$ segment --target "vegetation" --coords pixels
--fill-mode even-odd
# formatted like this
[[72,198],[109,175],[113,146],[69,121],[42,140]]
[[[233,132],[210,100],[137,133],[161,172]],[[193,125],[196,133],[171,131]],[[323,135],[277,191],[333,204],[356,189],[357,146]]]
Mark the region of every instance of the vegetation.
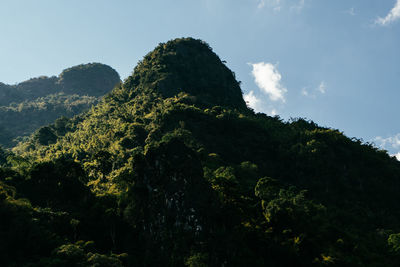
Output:
[[13,86],[2,84],[0,82],[0,144],[7,147],[12,147],[22,138],[16,139],[16,138],[30,135],[33,131],[52,122],[56,119],[62,116],[71,117],[89,109],[93,105],[98,103],[100,97],[109,92],[120,81],[118,73],[110,67],[99,63],[93,63],[73,67],[65,70],[61,73],[59,77],[41,77],[32,79]]
[[13,153],[0,150],[0,214],[5,220],[0,221],[0,257],[4,266],[398,266],[400,259],[400,217],[398,206],[400,199],[400,162],[386,153],[356,139],[349,139],[337,130],[320,127],[311,121],[296,119],[289,122],[252,111],[245,107],[239,85],[232,73],[204,42],[187,37],[161,44],[137,65],[132,75],[86,113],[71,119],[63,118],[48,126],[38,129],[30,138],[13,149]]

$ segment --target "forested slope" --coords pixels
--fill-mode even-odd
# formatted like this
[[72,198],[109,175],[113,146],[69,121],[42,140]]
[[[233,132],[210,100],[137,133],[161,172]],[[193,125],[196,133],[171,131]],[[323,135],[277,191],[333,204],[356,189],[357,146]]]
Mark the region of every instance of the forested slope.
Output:
[[84,64],[72,67],[65,70],[57,77],[48,77],[44,76],[36,78],[14,85],[7,85],[0,82],[0,145],[10,147],[16,144],[18,140],[14,140],[16,137],[29,135],[34,131],[40,127],[52,123],[56,119],[62,116],[71,117],[89,109],[93,105],[98,103],[100,97],[112,90],[115,85],[120,82],[119,74],[113,69],[107,65],[96,63]]
[[398,266],[400,262],[400,217],[398,206],[400,199],[400,163],[386,153],[356,139],[350,139],[337,130],[321,127],[310,121],[299,119],[288,122],[252,111],[245,106],[239,85],[234,76],[207,44],[199,40],[184,38],[160,44],[135,67],[133,74],[86,113],[72,119],[63,118],[39,130],[28,140],[13,149],[14,154],[3,151],[0,155],[1,216],[8,219],[0,222],[0,252],[5,265],[92,266],[236,266]]

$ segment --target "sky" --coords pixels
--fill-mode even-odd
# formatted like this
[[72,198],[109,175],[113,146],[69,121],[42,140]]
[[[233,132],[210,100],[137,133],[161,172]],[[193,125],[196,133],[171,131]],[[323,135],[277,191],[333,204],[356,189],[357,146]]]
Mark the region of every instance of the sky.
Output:
[[312,120],[322,126],[338,129],[349,137],[353,137],[375,144],[400,158],[400,104],[400,0],[145,0],[141,1],[119,0],[0,0],[0,83],[15,84],[33,77],[58,75],[63,69],[83,63],[96,62],[107,64],[117,70],[123,79],[129,76],[137,62],[158,44],[179,37],[194,37],[206,41],[240,80],[245,99],[255,111],[279,116],[285,120],[301,117]]

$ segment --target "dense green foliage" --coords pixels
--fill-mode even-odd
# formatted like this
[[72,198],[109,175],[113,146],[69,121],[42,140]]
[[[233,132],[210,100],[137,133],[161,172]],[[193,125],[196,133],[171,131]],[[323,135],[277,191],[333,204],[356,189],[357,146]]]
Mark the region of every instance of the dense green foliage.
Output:
[[162,97],[172,97],[182,92],[188,93],[197,99],[198,104],[231,106],[236,108],[245,109],[246,107],[239,84],[235,79],[235,75],[224,65],[218,57],[205,42],[187,38],[179,42],[169,42],[164,44],[160,44],[156,49],[144,57],[135,68],[133,75],[128,78],[125,83],[126,87],[134,91],[149,91],[156,90]]
[[33,131],[40,127],[50,123],[61,116],[71,117],[89,109],[93,105],[99,101],[99,98],[111,90],[120,81],[118,73],[110,67],[99,63],[93,63],[73,67],[65,70],[61,73],[59,77],[41,77],[32,79],[13,86],[0,84],[0,145],[10,147],[16,144],[19,140],[13,140],[18,137],[30,135]]
[[63,92],[58,94],[54,94],[31,101],[25,101],[18,104],[14,103],[7,106],[0,106],[0,140],[2,144],[8,147],[15,143],[14,138],[20,136],[25,136],[30,134],[40,127],[54,121],[61,116],[72,117],[88,109],[99,102],[99,98],[92,96],[66,95]]
[[139,63],[131,77],[117,87],[88,112],[72,119],[62,118],[50,125],[39,129],[30,138],[13,149],[14,155],[1,151],[0,160],[4,167],[0,169],[0,212],[6,220],[0,222],[0,251],[5,265],[92,266],[398,266],[400,261],[400,214],[397,206],[400,201],[400,163],[385,152],[355,139],[349,139],[337,130],[321,127],[302,118],[287,122],[245,108],[238,83],[232,80],[233,75],[204,42],[187,38],[174,40],[159,46]]

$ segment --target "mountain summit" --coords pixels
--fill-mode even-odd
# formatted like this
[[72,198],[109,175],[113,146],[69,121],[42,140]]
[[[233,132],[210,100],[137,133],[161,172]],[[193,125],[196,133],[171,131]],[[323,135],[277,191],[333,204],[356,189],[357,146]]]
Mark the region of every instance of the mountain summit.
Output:
[[180,38],[164,43],[159,44],[153,51],[147,54],[141,62],[135,67],[133,75],[127,79],[126,84],[127,88],[137,88],[137,90],[154,90],[160,93],[164,97],[168,98],[177,95],[182,92],[197,97],[197,100],[205,104],[228,106],[241,109],[247,108],[242,96],[242,92],[233,72],[228,68],[204,41],[191,38]]

